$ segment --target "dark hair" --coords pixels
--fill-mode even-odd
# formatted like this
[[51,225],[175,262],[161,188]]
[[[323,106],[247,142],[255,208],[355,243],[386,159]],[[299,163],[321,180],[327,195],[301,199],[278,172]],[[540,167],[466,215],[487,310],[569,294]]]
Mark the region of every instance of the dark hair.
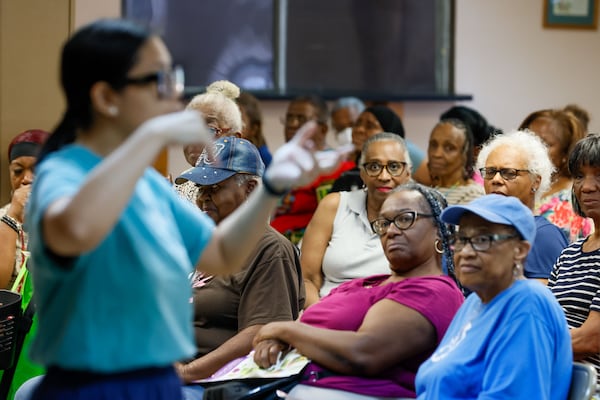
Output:
[[452,118],[443,119],[438,122],[434,128],[434,129],[439,126],[443,124],[449,124],[455,128],[463,132],[465,139],[465,141],[462,149],[465,156],[465,163],[463,175],[463,179],[468,179],[472,178],[474,171],[474,142],[473,135],[468,125],[462,121],[458,119]]
[[242,91],[240,95],[236,100],[239,107],[244,110],[249,120],[251,125],[255,125],[258,126],[258,129],[256,137],[252,139],[253,144],[258,148],[266,144],[265,138],[264,138],[262,130],[262,115],[259,100],[255,96],[248,92]]
[[[600,134],[595,133],[591,133],[576,143],[569,156],[568,163],[568,168],[569,172],[572,176],[580,173],[582,166],[600,167]],[[575,195],[574,191],[572,189],[572,205],[575,212],[582,217],[587,217],[581,209],[579,202]]]
[[327,124],[329,116],[328,106],[324,99],[317,95],[302,95],[304,96],[299,96],[293,99],[291,103],[296,103],[305,102],[310,104],[315,108],[317,118],[317,122],[321,124]]
[[11,163],[15,158],[26,155],[27,156],[37,156],[43,144],[48,138],[50,134],[44,130],[38,129],[31,129],[20,133],[13,138],[8,147],[8,159]]
[[494,135],[501,133],[498,129],[488,124],[487,120],[477,111],[471,108],[464,106],[454,106],[449,109],[440,115],[440,120],[451,119],[457,119],[461,121],[470,128],[473,138],[474,147],[479,147]]
[[455,232],[455,226],[442,221],[440,216],[442,212],[448,205],[447,201],[442,193],[435,189],[418,183],[410,182],[402,185],[395,188],[392,193],[404,191],[418,191],[422,196],[426,205],[430,208],[433,218],[438,229],[438,234],[442,243],[443,255],[445,256],[446,266],[444,273],[451,277],[456,281],[457,285],[462,288],[456,277],[453,259],[453,252],[450,247],[450,240]]
[[[584,127],[578,118],[571,112],[560,110],[546,109],[533,112],[527,116],[520,126],[519,130],[529,129],[529,127],[536,119],[546,119],[557,125],[559,129],[561,143],[563,148],[563,154],[568,158],[576,143],[585,136]],[[558,174],[564,176],[569,176],[567,161],[562,165],[554,165],[557,169]]]
[[387,106],[383,105],[376,105],[366,108],[363,112],[368,112],[372,114],[377,120],[381,126],[384,132],[388,132],[393,133],[405,138],[405,132],[403,124],[401,119],[392,109]]
[[141,46],[151,37],[151,33],[145,29],[125,20],[113,19],[103,19],[92,23],[80,29],[66,42],[62,50],[61,61],[61,83],[66,99],[66,110],[61,121],[43,147],[38,159],[38,164],[47,155],[74,141],[77,129],[87,129],[92,123],[92,111],[90,95],[90,89],[96,82],[105,81],[117,90],[125,87],[127,74],[137,60],[137,53]]

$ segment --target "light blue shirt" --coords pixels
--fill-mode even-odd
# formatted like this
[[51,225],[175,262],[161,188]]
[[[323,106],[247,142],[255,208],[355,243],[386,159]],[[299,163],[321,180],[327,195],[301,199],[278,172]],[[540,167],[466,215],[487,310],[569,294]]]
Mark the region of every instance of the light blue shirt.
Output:
[[424,151],[420,149],[417,145],[410,141],[405,139],[406,146],[411,160],[412,165],[412,169],[411,174],[415,173],[425,158],[426,156]]
[[416,388],[418,399],[541,399],[565,400],[569,390],[573,360],[570,336],[563,311],[549,289],[534,280],[520,280],[499,294],[487,304],[483,304],[476,293],[472,293],[458,311],[439,346],[429,359],[419,369],[416,378]]
[[165,366],[194,354],[195,350],[192,331],[191,289],[188,277],[212,235],[214,223],[190,203],[179,198],[165,178],[149,167],[137,182],[133,195],[113,229],[95,249],[72,259],[60,260],[48,253],[42,237],[41,218],[48,206],[59,198],[72,195],[77,192],[91,170],[101,162],[101,158],[79,145],[70,145],[50,155],[38,166],[27,213],[31,256],[30,266],[34,283],[39,328],[31,352],[32,359],[43,365],[99,372],[118,372],[140,368]]

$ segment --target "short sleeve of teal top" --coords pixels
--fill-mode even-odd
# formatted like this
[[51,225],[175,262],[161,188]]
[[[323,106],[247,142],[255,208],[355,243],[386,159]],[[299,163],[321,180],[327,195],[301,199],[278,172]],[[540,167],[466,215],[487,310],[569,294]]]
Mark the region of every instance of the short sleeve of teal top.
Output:
[[149,167],[137,182],[133,195],[113,229],[97,248],[69,261],[68,268],[61,267],[47,251],[42,236],[41,218],[48,206],[58,199],[76,193],[92,169],[100,163],[100,158],[81,146],[70,145],[51,155],[38,166],[27,212],[27,228],[30,232],[31,270],[34,282],[39,328],[31,353],[32,358],[43,365],[100,372],[117,372],[140,368],[169,365],[173,362],[193,355],[195,351],[192,329],[191,289],[188,277],[212,235],[215,223],[190,203],[179,198],[165,178]]

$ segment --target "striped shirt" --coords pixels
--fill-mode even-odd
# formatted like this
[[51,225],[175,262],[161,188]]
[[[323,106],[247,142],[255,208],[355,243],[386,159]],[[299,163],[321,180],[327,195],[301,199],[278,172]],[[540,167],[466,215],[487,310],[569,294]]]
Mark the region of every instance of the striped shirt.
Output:
[[[591,252],[586,252],[581,248],[586,239],[580,239],[564,249],[555,264],[548,282],[548,286],[565,312],[569,328],[579,328],[587,319],[590,311],[600,312],[600,248]],[[600,376],[600,354],[596,354],[583,359],[595,366]]]
[[456,185],[448,188],[436,187],[437,190],[445,196],[448,205],[455,205],[466,204],[475,199],[486,194],[485,193],[483,186],[479,184],[474,182],[470,182],[469,184],[463,185]]

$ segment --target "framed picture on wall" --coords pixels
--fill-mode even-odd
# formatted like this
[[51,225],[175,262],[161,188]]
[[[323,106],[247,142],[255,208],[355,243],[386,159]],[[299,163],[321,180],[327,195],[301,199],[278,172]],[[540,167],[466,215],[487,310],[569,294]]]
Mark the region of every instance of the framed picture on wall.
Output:
[[548,28],[587,29],[592,30],[597,30],[598,12],[598,0],[543,0],[544,6],[543,27]]

